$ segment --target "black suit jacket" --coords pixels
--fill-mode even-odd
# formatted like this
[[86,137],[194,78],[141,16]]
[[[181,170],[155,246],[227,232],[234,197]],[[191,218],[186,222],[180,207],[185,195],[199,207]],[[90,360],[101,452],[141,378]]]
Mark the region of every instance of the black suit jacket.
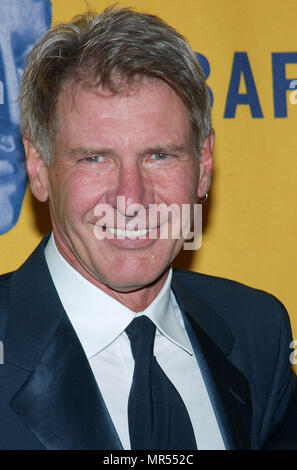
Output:
[[[0,277],[0,338],[4,344],[4,364],[0,364],[0,449],[122,449],[120,441],[105,405],[81,345],[60,301],[50,276],[44,256],[45,238],[21,268],[14,272]],[[296,377],[289,362],[291,332],[288,317],[284,308],[278,300],[266,293],[252,289],[232,281],[185,271],[174,271],[172,287],[183,314],[187,330],[204,377],[227,449],[260,449],[272,438],[277,449],[277,433],[285,424],[291,412],[296,394]]]

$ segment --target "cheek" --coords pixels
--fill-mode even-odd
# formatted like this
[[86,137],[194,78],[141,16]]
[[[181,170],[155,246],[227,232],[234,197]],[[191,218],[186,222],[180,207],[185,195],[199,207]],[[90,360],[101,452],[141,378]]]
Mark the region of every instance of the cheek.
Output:
[[51,191],[52,195],[51,200],[57,213],[65,220],[81,218],[85,215],[93,211],[101,196],[104,189],[98,180],[98,176],[89,173],[77,171],[66,178],[60,179],[57,177]]
[[194,203],[196,199],[198,183],[198,175],[195,168],[184,168],[180,167],[168,172],[160,172],[156,174],[154,179],[155,185],[154,183],[155,190],[162,200],[168,204],[177,203],[175,204],[190,203]]

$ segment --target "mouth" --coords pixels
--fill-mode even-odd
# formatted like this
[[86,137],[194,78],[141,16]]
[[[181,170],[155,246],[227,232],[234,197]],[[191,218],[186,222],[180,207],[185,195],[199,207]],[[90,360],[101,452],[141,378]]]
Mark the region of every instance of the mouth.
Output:
[[103,231],[107,232],[113,235],[117,238],[122,239],[128,238],[129,239],[143,238],[147,238],[150,233],[154,230],[153,228],[135,229],[133,230],[125,228],[125,229],[110,227],[102,226],[104,227],[101,227]]

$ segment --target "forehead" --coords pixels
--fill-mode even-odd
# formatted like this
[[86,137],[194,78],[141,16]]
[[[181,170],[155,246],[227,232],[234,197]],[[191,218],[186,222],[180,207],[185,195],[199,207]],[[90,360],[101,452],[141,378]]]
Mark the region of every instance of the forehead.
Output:
[[190,127],[187,110],[182,101],[171,87],[161,80],[155,80],[151,82],[144,82],[130,87],[116,94],[98,87],[91,89],[69,83],[64,86],[59,98],[57,109],[57,114],[59,125],[59,130],[75,139],[77,130],[91,136],[92,133],[102,137],[111,135],[115,138],[119,135],[125,134],[131,136],[132,132],[139,138],[161,134],[171,139],[184,140],[188,138]]

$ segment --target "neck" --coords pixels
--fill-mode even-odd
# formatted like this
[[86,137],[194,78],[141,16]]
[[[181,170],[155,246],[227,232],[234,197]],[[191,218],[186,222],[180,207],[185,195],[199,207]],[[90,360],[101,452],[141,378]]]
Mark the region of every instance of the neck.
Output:
[[147,308],[157,296],[161,290],[166,281],[168,275],[169,269],[157,280],[153,283],[149,285],[136,290],[127,292],[123,292],[115,290],[104,284],[100,285],[94,282],[95,285],[100,288],[109,295],[136,313],[141,312]]

